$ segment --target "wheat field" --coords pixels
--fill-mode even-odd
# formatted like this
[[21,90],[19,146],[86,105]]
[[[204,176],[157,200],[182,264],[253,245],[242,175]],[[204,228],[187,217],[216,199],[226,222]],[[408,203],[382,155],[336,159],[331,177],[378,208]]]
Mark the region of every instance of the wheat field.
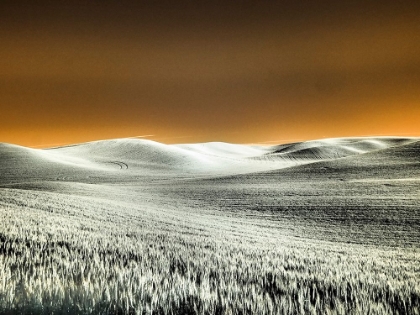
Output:
[[[64,180],[39,180],[12,182],[9,177],[0,184],[0,314],[420,314],[419,224],[420,220],[420,183],[417,176],[418,158],[414,153],[402,163],[384,164],[385,157],[402,155],[405,146],[380,153],[376,151],[363,157],[324,160],[283,169],[224,176],[145,176],[134,179],[125,173],[122,177],[98,175],[83,179],[69,176]],[[418,144],[407,147],[413,152],[417,151]]]

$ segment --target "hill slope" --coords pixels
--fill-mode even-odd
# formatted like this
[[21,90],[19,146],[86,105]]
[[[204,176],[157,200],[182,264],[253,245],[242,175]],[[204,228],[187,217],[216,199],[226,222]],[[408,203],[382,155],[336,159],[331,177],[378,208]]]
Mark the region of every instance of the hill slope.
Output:
[[420,299],[418,264],[420,253],[420,138],[346,138],[313,141],[268,147],[213,143],[170,145],[136,139],[117,139],[44,150],[37,150],[6,144],[0,146],[0,314],[93,314],[328,314],[418,314]]

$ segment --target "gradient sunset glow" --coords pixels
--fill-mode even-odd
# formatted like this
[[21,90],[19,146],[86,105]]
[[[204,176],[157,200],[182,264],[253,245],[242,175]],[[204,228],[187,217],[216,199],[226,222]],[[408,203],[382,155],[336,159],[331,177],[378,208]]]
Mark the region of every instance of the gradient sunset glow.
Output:
[[285,142],[330,137],[377,135],[420,136],[420,1],[258,1],[232,2],[214,1],[202,3],[194,1],[114,1],[2,1],[0,5],[0,141],[35,147],[43,147],[101,139],[142,136],[165,143],[220,141],[240,143],[258,143]]

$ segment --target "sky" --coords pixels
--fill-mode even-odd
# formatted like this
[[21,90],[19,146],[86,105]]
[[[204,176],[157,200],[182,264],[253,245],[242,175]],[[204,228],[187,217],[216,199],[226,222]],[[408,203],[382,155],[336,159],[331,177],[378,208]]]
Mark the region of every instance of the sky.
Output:
[[0,8],[0,141],[34,147],[45,147],[103,139],[139,136],[166,143],[222,141],[237,143],[281,143],[322,138],[360,136],[420,136],[420,1],[376,1],[362,0],[348,1],[290,0],[268,1],[48,1],[16,1],[1,0]]

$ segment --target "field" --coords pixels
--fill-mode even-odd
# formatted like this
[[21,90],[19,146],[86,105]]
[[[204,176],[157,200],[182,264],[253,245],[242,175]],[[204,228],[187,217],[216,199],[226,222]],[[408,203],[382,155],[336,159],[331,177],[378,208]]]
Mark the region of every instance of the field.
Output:
[[420,138],[341,138],[265,147],[213,143],[184,145],[165,145],[145,140],[125,139],[102,141],[45,150],[37,150],[6,144],[0,146],[0,314],[420,314]]

